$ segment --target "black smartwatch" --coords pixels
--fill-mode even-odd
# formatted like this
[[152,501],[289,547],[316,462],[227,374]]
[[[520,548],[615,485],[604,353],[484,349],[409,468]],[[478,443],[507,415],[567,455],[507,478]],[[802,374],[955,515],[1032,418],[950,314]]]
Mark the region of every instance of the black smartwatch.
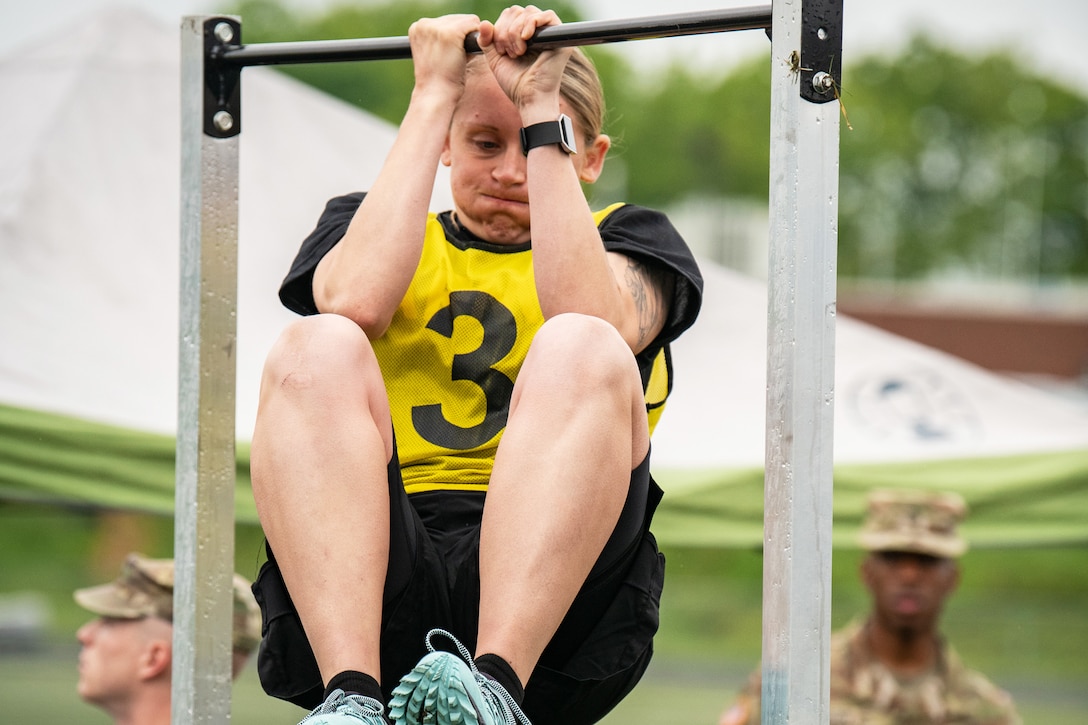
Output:
[[556,144],[563,150],[569,154],[576,154],[577,150],[572,121],[566,114],[560,114],[558,120],[538,123],[520,129],[522,148],[526,156],[531,149],[541,146]]

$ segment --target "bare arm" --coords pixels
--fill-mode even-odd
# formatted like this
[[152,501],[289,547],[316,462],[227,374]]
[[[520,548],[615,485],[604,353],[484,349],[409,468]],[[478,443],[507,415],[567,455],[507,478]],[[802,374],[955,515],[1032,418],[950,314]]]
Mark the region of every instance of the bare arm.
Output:
[[319,311],[339,313],[357,322],[372,340],[383,334],[408,287],[420,259],[433,182],[453,111],[463,91],[465,56],[463,46],[465,36],[476,30],[480,22],[474,14],[419,20],[409,30],[415,73],[415,84],[409,106],[396,139],[382,169],[341,240],[316,266],[313,285],[314,298]]
[[[570,163],[556,147],[532,150],[529,156],[529,184],[533,223],[534,265],[538,295],[545,318],[565,312],[590,314],[611,322],[636,354],[645,348],[663,328],[668,315],[667,300],[671,299],[672,277],[667,274],[657,274],[634,258],[605,250],[597,227]],[[573,193],[562,194],[562,187]]]

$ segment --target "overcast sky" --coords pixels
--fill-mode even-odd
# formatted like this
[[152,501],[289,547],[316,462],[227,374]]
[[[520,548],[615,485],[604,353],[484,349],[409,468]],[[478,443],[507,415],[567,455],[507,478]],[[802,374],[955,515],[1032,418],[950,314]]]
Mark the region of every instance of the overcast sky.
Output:
[[[895,50],[915,29],[924,29],[969,52],[1007,47],[1023,57],[1025,62],[1055,80],[1088,93],[1088,0],[846,0],[844,7],[844,56],[847,61],[861,54]],[[185,14],[216,13],[223,3],[209,0],[0,0],[0,55],[72,22],[97,7],[122,4],[138,6],[172,24]],[[768,49],[770,44],[759,30],[614,45],[637,62],[652,65],[671,57],[682,57],[703,65],[725,65]],[[721,8],[765,5],[767,0],[678,0],[666,3],[659,0],[581,0],[588,19],[608,19]],[[337,0],[287,0],[286,5],[318,9]]]

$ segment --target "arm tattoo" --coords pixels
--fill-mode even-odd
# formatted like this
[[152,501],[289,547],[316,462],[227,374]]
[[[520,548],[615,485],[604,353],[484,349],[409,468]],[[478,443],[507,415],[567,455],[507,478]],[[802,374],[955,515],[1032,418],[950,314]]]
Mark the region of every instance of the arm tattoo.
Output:
[[638,320],[638,343],[640,347],[647,344],[649,336],[655,332],[667,314],[667,300],[671,299],[674,282],[673,276],[661,268],[644,264],[634,258],[628,257],[628,262],[624,277],[629,291],[635,303]]

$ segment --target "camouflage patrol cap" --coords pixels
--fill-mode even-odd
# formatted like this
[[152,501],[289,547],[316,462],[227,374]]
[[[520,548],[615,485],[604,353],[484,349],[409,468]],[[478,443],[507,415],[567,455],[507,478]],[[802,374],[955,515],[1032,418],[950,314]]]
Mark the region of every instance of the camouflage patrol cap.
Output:
[[[122,619],[135,619],[151,616],[172,621],[174,580],[174,561],[170,559],[151,559],[137,553],[130,553],[123,562],[120,577],[110,583],[76,590],[73,596],[79,605],[97,615]],[[233,618],[232,647],[248,653],[253,650],[261,640],[261,614],[247,581],[237,573],[233,575]]]
[[944,558],[957,558],[967,550],[967,542],[958,534],[957,526],[964,518],[967,508],[963,498],[956,494],[901,490],[878,490],[871,493],[868,500],[868,510],[859,538],[862,547],[871,551],[898,551],[924,554]]

